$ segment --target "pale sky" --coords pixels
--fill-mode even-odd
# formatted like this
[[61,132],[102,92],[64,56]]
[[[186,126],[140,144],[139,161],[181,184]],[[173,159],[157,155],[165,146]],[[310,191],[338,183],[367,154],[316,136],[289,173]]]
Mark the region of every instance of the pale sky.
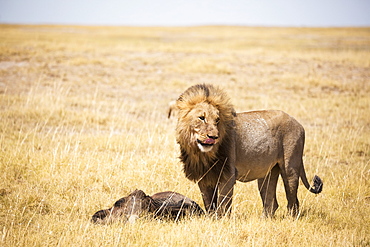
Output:
[[370,27],[370,0],[0,0],[0,23],[31,24],[66,24],[89,25],[113,25],[136,26],[182,26],[205,25],[238,25],[261,26],[312,26],[317,27],[362,26]]

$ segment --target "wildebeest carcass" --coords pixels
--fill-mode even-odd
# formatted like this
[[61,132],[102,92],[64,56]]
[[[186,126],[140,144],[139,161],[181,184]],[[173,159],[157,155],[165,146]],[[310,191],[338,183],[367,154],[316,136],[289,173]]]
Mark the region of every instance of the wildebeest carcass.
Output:
[[156,218],[164,218],[176,220],[185,216],[201,215],[205,213],[196,202],[185,196],[176,192],[169,191],[157,193],[151,196],[147,195],[141,190],[135,190],[127,196],[120,199],[110,208],[96,212],[92,217],[92,222],[100,224],[104,224],[111,223],[118,220],[133,223],[138,218],[143,215],[150,215]]

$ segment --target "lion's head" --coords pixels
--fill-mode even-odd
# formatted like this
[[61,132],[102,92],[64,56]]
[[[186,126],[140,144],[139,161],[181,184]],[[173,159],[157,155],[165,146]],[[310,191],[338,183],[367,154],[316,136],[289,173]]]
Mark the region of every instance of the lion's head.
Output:
[[202,102],[195,105],[183,119],[189,125],[190,129],[190,137],[188,141],[188,145],[197,146],[201,152],[208,152],[212,150],[214,146],[218,144],[220,140],[219,135],[220,114],[218,109],[212,105],[205,102]]
[[208,164],[217,157],[219,148],[226,139],[228,132],[232,130],[235,113],[234,109],[227,95],[220,89],[211,85],[205,84],[199,84],[189,88],[177,99],[177,107],[179,111],[178,118],[178,122],[176,130],[177,136],[177,141],[180,145],[182,155],[181,158],[184,163],[186,173],[186,166],[197,167],[203,167],[208,170]]

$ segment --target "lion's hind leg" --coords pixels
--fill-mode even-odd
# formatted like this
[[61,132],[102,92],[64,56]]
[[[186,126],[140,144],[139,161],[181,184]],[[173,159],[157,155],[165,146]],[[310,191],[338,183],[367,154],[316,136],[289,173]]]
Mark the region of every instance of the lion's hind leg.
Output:
[[273,217],[275,212],[279,206],[276,197],[276,189],[278,178],[280,173],[280,169],[278,165],[275,165],[271,170],[264,178],[258,179],[258,186],[263,204],[264,210],[264,215],[267,217]]
[[[299,213],[299,201],[297,196],[300,174],[300,167],[302,163],[302,158],[295,157],[292,157],[285,159],[285,164],[281,170],[281,174],[283,181],[286,194],[286,196],[288,203],[287,207],[288,211],[288,212],[291,216],[296,217]],[[298,164],[300,165],[295,165]]]

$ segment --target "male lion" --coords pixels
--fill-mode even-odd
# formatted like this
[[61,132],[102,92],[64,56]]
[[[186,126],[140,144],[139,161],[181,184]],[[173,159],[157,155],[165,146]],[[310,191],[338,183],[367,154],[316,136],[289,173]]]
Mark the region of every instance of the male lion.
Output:
[[305,136],[304,128],[292,117],[281,111],[271,110],[246,112],[236,114],[232,105],[226,94],[218,88],[211,85],[203,84],[189,87],[177,100],[178,116],[178,121],[176,129],[176,136],[181,152],[180,158],[183,163],[183,169],[187,178],[198,183],[207,212],[222,216],[229,212],[232,202],[233,188],[236,180],[247,182],[257,179],[261,198],[262,198],[265,216],[273,216],[278,206],[276,198],[276,187],[279,173],[282,177],[288,202],[288,212],[295,217],[299,211],[299,202],[297,196],[297,192],[300,176],[306,188],[311,192],[317,194],[321,192],[323,184],[318,176],[314,176],[313,187],[308,183],[302,160]]

